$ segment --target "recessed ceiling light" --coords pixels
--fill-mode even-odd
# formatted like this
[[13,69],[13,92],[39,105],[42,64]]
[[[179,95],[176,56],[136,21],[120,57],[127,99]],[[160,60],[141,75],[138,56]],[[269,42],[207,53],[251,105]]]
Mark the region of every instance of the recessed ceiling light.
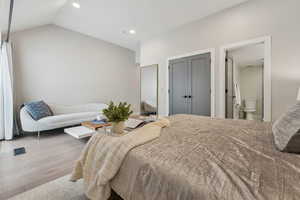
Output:
[[132,29],[128,31],[130,32],[128,33],[132,34],[136,34],[136,31],[133,29]]
[[80,4],[76,2],[74,2],[72,3],[73,7],[78,8],[80,8]]

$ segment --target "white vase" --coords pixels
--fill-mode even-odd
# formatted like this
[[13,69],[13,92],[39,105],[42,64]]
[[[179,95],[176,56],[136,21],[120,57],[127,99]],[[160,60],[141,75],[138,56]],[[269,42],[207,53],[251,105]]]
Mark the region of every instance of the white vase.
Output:
[[118,134],[122,134],[124,131],[125,126],[125,122],[123,121],[121,122],[113,122],[112,125],[112,132]]

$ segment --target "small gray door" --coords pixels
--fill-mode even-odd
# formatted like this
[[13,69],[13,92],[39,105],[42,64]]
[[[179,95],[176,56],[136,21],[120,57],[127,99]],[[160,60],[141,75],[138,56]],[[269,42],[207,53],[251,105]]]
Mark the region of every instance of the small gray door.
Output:
[[170,61],[169,66],[169,111],[170,115],[177,114],[193,114],[197,115],[210,116],[211,112],[211,76],[210,53],[200,55],[183,58]]
[[188,113],[187,95],[188,81],[187,72],[188,74],[188,63],[186,59],[179,59],[170,62],[169,75],[169,87],[170,85],[169,93],[169,97],[171,100],[169,104],[169,110],[170,114],[181,114]]

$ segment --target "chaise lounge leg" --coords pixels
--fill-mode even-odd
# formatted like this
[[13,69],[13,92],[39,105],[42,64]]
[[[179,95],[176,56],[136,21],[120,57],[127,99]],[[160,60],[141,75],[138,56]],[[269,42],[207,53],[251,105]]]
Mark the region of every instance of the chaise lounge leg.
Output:
[[38,139],[40,139],[40,131],[38,131]]

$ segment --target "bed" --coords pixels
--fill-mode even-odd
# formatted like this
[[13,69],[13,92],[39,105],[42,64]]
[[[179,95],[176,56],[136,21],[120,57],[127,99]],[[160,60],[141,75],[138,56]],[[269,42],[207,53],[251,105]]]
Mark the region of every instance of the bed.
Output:
[[169,116],[171,127],[163,129],[159,138],[143,145],[135,148],[128,153],[118,173],[111,182],[112,189],[124,199],[140,200],[179,199],[231,200],[240,199],[247,200],[260,199],[281,200],[300,199],[300,155],[279,152],[274,147],[270,123],[264,123],[251,121],[233,120],[213,119],[205,117],[186,115]]

